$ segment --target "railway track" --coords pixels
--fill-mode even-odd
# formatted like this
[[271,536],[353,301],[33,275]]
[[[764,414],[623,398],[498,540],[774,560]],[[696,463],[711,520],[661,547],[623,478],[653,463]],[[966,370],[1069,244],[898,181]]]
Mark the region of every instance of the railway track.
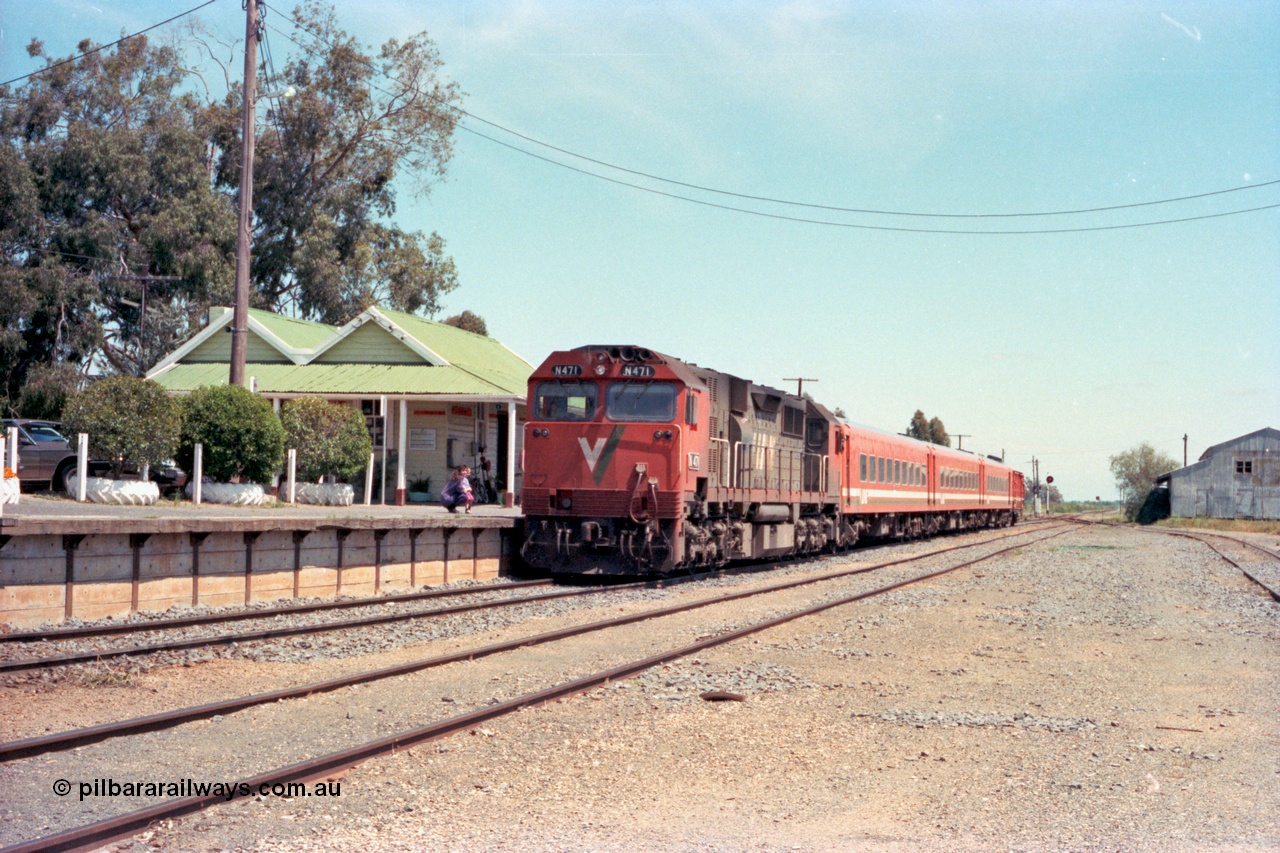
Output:
[[31,642],[44,642],[186,628],[213,624],[386,605],[483,593],[549,585],[553,582],[544,578],[495,584],[484,584],[460,588],[438,589],[376,597],[239,610],[218,613],[109,624],[99,623],[68,628],[0,634],[0,644]]
[[[122,647],[98,647],[63,654],[0,660],[0,674],[146,655],[169,651],[182,651],[215,646],[226,646],[273,639],[371,627],[420,619],[437,618],[469,612],[595,595],[626,590],[650,589],[724,574],[719,571],[675,577],[664,580],[558,590],[530,595],[463,603],[423,610],[403,610],[358,618],[298,625],[272,626],[230,633],[173,639]],[[52,631],[5,635],[4,642],[38,642],[41,647],[53,642],[115,636],[120,634],[183,629],[208,624],[255,619],[278,619],[285,616],[304,615],[363,606],[398,605],[422,600],[505,592],[551,585],[550,580],[530,580],[449,590],[437,590],[372,599],[291,606],[97,627],[87,626]],[[1020,527],[1024,530],[1042,521]],[[753,571],[749,568],[728,571]]]
[[[1215,545],[1210,539],[1224,540],[1246,549],[1260,553],[1271,560],[1280,563],[1280,553],[1244,539],[1220,533],[1205,531],[1188,532],[1146,527],[1140,529],[1146,532],[1194,540],[1203,544],[1219,557],[1239,570],[1249,580],[1264,590],[1275,600],[1280,602],[1280,570],[1276,571],[1271,578],[1264,579],[1257,571],[1252,572],[1239,561],[1231,557]],[[1083,521],[1083,523],[1119,527],[1129,526],[1112,522],[1094,521]]]
[[[919,583],[1061,535],[1076,527],[1065,523],[1062,529],[1041,530],[1049,535],[1007,546],[963,562],[827,601],[710,636],[636,660],[436,722],[262,773],[239,781],[247,790],[323,779],[363,761],[472,728],[476,725],[520,710],[570,696],[643,672],[647,669],[755,634],[786,623]],[[89,849],[126,838],[154,823],[202,810],[227,800],[221,795],[197,795],[177,799],[4,848],[3,853]],[[923,560],[958,550],[979,547],[1032,532],[1024,530],[984,542],[961,545],[883,563],[805,578],[611,619],[461,653],[452,659],[466,659],[528,644],[587,633],[742,598],[799,587]],[[439,665],[444,659],[438,659],[425,665]]]
[[167,728],[264,704],[308,696],[404,675],[461,661],[474,660],[495,654],[670,615],[708,606],[853,576],[919,561],[955,551],[980,547],[1032,532],[1023,530],[978,542],[953,546],[917,555],[726,594],[696,601],[593,622],[383,668],[279,690],[178,709],[153,715],[14,741],[0,743],[0,762],[74,748],[120,736],[129,736]]

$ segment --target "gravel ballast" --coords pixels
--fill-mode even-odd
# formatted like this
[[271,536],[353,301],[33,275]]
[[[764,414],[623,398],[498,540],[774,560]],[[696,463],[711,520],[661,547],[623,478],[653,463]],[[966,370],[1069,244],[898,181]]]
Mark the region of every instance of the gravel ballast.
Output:
[[[1280,606],[1201,544],[1119,529],[1089,527],[918,585],[780,626],[581,695],[498,719],[472,731],[354,767],[342,777],[340,798],[247,798],[150,830],[121,849],[299,851],[341,849],[490,851],[1059,850],[1272,850],[1280,840]],[[127,741],[116,741],[0,766],[0,842],[8,843],[157,800],[60,799],[49,789],[54,780],[143,773],[154,779],[234,777],[439,719],[718,632],[896,579],[877,574],[724,605],[296,702],[280,703]],[[372,643],[363,657],[232,659],[138,671],[127,684],[15,682],[1,687],[9,729],[40,732],[25,710],[57,730],[85,715],[85,702],[99,702],[102,717],[118,719],[157,702],[272,682],[313,680],[340,668],[360,669],[709,594],[689,586],[583,608],[560,608],[456,636],[405,638],[411,645]],[[787,572],[818,572],[880,557],[863,552]],[[902,571],[913,575],[969,558],[962,551]],[[716,692],[742,701],[705,701]]]

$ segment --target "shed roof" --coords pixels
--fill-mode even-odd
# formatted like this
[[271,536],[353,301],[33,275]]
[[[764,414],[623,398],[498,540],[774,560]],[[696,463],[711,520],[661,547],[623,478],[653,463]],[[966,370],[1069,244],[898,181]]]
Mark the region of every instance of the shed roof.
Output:
[[1280,441],[1280,430],[1268,427],[1234,438],[1209,447],[1202,454],[1199,460],[1205,460],[1224,449],[1242,442],[1257,438],[1269,438]]

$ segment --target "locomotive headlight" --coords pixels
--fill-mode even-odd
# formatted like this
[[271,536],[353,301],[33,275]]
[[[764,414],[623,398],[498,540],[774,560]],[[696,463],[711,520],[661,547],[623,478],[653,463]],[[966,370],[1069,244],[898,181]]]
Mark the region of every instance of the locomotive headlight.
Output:
[[572,499],[568,496],[560,498],[559,505],[562,510],[568,510],[572,508]]
[[663,430],[655,430],[654,435],[654,440],[661,440],[663,437]]

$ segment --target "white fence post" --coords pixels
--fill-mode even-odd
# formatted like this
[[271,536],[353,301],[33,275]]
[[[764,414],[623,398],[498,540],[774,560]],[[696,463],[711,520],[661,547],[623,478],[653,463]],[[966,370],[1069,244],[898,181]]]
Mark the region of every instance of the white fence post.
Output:
[[295,503],[296,493],[295,494],[296,474],[297,452],[295,448],[290,448],[287,452],[287,502],[291,505]]
[[202,501],[203,455],[203,447],[202,443],[196,443],[194,447],[193,484],[193,489],[192,493],[193,501],[196,505],[200,505]]
[[89,445],[89,437],[87,433],[80,432],[78,436],[77,451],[77,485],[76,502],[86,502],[87,488]]
[[18,426],[13,426],[8,429],[7,456],[6,467],[8,467],[16,473],[18,473],[19,458],[18,460],[19,450]]
[[366,476],[364,498],[364,503],[366,506],[371,505],[372,501],[373,472],[375,457],[375,453],[370,453],[366,472]]

